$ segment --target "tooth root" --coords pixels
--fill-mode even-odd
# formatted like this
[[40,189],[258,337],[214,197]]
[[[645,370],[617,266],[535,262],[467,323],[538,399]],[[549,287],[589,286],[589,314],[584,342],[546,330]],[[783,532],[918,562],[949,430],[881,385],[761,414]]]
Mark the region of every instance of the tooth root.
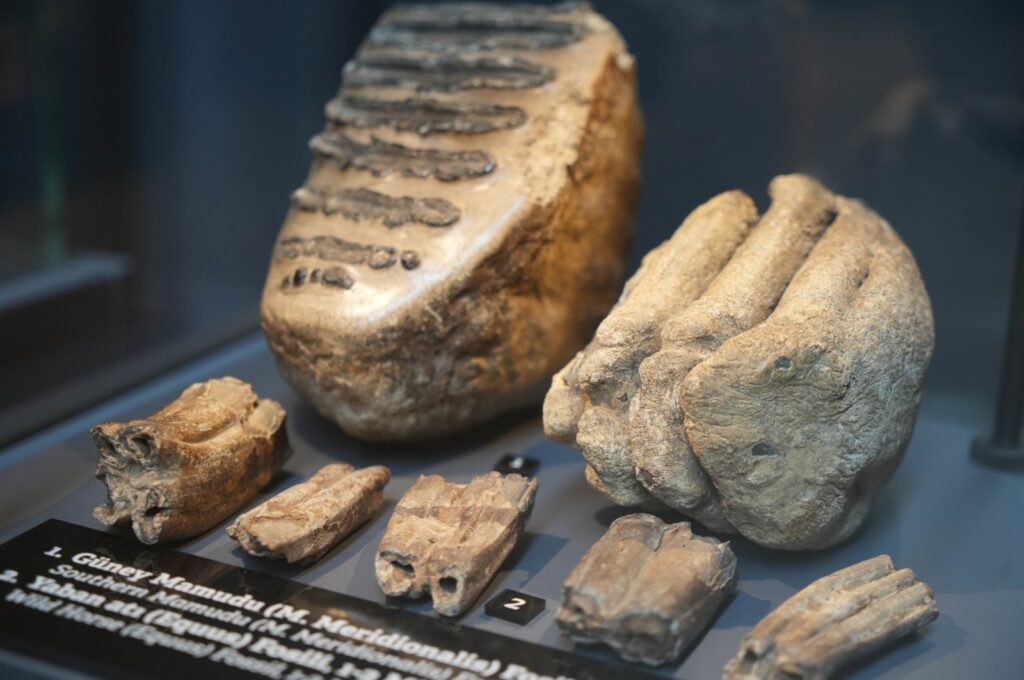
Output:
[[746,680],[752,678],[828,678],[840,667],[868,654],[932,621],[938,614],[931,590],[908,569],[895,571],[890,557],[883,555],[852,566],[814,582],[785,602],[765,618],[745,637],[738,654],[725,667],[724,680]]

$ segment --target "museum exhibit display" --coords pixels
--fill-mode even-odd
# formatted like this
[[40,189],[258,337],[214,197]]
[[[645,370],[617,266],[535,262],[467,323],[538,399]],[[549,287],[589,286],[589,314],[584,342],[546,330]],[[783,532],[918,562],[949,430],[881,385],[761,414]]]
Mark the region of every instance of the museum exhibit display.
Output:
[[390,519],[377,551],[374,566],[378,583],[386,595],[413,598],[429,596],[436,612],[447,616],[457,616],[471,606],[515,546],[531,513],[538,483],[517,474],[506,475],[492,472],[475,478],[467,484],[452,483],[437,475],[423,476],[403,495]]
[[93,511],[96,519],[109,526],[130,525],[139,540],[148,544],[191,537],[210,529],[242,507],[277,473],[291,454],[285,426],[285,412],[275,400],[258,398],[250,385],[231,376],[195,384],[184,391],[179,398],[148,418],[123,422],[105,422],[95,426],[91,432],[99,457],[95,476],[107,486],[107,501]]
[[617,650],[625,659],[657,665],[678,659],[684,650],[701,632],[735,588],[737,577],[736,559],[728,545],[713,538],[694,535],[688,523],[667,524],[652,514],[632,514],[615,519],[607,532],[587,553],[566,580],[557,621],[562,630],[575,640],[586,643],[603,642]]
[[382,465],[356,470],[350,465],[338,463],[324,466],[305,482],[298,484],[238,517],[227,529],[228,535],[237,540],[248,553],[258,556],[282,558],[290,563],[316,560],[381,510],[384,504],[383,490],[390,479],[390,471]]
[[261,304],[262,325],[284,376],[315,408],[354,436],[371,440],[417,440],[444,435],[540,399],[552,373],[584,344],[619,292],[637,187],[642,124],[635,97],[634,61],[615,28],[582,2],[551,7],[486,4],[403,5],[384,13],[344,70],[341,90],[326,106],[326,126],[310,143],[315,159],[305,184],[292,195],[292,206],[276,244]]
[[896,570],[890,557],[882,555],[837,571],[814,582],[786,601],[757,624],[745,638],[737,655],[725,668],[724,680],[781,680],[791,678],[822,679],[831,677],[839,667],[914,631],[935,619],[939,614],[931,589],[917,578],[911,569]]
[[722,532],[736,531],[764,546],[788,549],[822,548],[845,539],[863,522],[876,489],[894,473],[910,437],[934,340],[931,306],[912,255],[886,222],[862,203],[833,194],[810,177],[793,175],[776,177],[770,185],[771,207],[759,218],[751,198],[737,191],[718,195],[691,213],[670,240],[647,255],[617,305],[597,330],[594,340],[554,378],[544,406],[545,431],[556,440],[577,445],[587,459],[587,480],[620,506],[660,502]]
[[312,0],[234,3],[13,0],[0,13],[0,254],[0,678],[368,680],[1018,680],[1024,676],[1024,560],[1021,446],[1024,417],[1024,76],[1024,5],[1001,0],[979,3],[674,2],[669,0]]

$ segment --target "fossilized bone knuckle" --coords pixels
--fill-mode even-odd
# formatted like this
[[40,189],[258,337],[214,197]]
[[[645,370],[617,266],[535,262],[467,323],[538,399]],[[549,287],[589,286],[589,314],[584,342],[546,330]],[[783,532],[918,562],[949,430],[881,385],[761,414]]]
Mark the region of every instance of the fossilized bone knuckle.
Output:
[[435,610],[446,616],[457,616],[471,606],[517,542],[531,511],[538,483],[518,475],[503,475],[493,472],[473,479],[468,485],[449,483],[439,476],[421,477],[399,502],[380,543],[375,560],[376,577],[383,591],[390,596],[420,597],[429,594]]
[[737,655],[725,667],[724,680],[808,678],[826,679],[841,667],[932,621],[938,614],[931,590],[908,569],[896,571],[889,556],[879,556],[839,571],[814,582],[786,601],[758,623],[744,639]]
[[562,605],[556,619],[563,631],[575,640],[588,643],[601,642],[608,644],[625,658],[655,665],[676,659],[702,630],[736,584],[736,560],[727,544],[693,535],[687,522],[668,525],[652,515],[634,514],[615,519],[607,532],[584,556],[564,583]]
[[618,31],[584,4],[562,9],[516,5],[499,9],[468,3],[423,11],[413,8],[383,15],[346,68],[340,93],[325,107],[326,128],[309,143],[316,159],[304,187],[296,192],[274,251],[261,304],[262,325],[284,376],[317,410],[356,436],[373,440],[411,440],[441,436],[540,399],[552,374],[582,346],[615,299],[622,279],[632,208],[637,193],[642,125],[636,100],[633,66]]
[[[912,255],[886,222],[860,202],[832,194],[818,182],[801,174],[776,177],[769,186],[772,204],[759,220],[748,198],[735,192],[718,196],[694,211],[632,278],[627,290],[605,323],[617,333],[599,334],[583,352],[579,406],[559,412],[559,430],[571,432],[565,421],[578,411],[576,443],[589,463],[587,479],[615,502],[636,502],[648,495],[719,530],[734,528],[760,544],[787,549],[821,548],[844,539],[864,520],[873,493],[895,469],[910,434],[934,338],[930,304]],[[653,325],[638,335],[628,322],[641,318]]]
[[276,474],[290,454],[282,407],[270,399],[259,399],[248,384],[233,378],[223,378],[192,385],[177,400],[149,418],[125,423],[102,423],[91,430],[100,457],[96,475],[108,488],[108,502],[94,511],[96,518],[109,525],[130,522],[138,538],[146,544],[191,537],[211,528],[241,507]]

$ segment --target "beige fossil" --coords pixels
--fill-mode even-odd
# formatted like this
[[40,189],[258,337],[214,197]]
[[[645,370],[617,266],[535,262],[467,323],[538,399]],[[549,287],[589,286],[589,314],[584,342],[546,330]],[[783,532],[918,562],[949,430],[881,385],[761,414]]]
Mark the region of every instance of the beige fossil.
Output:
[[190,385],[177,400],[150,417],[139,420],[101,423],[92,429],[92,437],[99,454],[97,477],[107,485],[108,501],[93,512],[107,526],[130,524],[139,540],[148,544],[191,537],[206,531],[238,510],[271,480],[291,453],[285,427],[285,412],[276,401],[258,398],[250,385],[235,378],[227,377]]
[[550,7],[462,3],[394,8],[381,18],[346,69],[342,89],[326,108],[327,126],[311,143],[315,159],[304,186],[296,192],[275,249],[262,297],[261,322],[282,374],[311,405],[352,434],[368,440],[410,440],[440,436],[542,399],[548,380],[586,341],[614,301],[621,284],[637,185],[642,123],[635,96],[634,61],[615,28],[583,3]]
[[939,615],[931,589],[909,569],[895,570],[891,557],[882,555],[838,571],[814,582],[786,601],[760,621],[744,639],[736,656],[725,667],[724,680],[825,680],[841,666],[866,655],[934,620]]
[[227,529],[227,533],[252,555],[286,559],[290,563],[315,561],[358,527],[376,515],[384,505],[383,490],[390,479],[390,470],[382,465],[356,470],[349,464],[335,463],[323,467],[308,480],[290,488],[237,518]]
[[448,483],[438,475],[422,476],[401,499],[392,516],[379,546],[375,563],[377,581],[388,596],[417,597],[430,596],[435,610],[444,616],[458,616],[471,606],[516,544],[532,509],[538,482],[515,474],[508,475],[492,472],[475,478],[467,484]]
[[586,643],[607,643],[626,659],[656,665],[676,660],[693,640],[697,638],[735,587],[737,578],[736,559],[726,542],[693,535],[688,523],[667,524],[650,514],[633,514],[615,519],[607,532],[584,556],[564,583],[562,604],[556,619],[561,629],[574,640]]
[[761,545],[789,549],[823,548],[844,539],[862,523],[876,491],[898,466],[912,429],[934,338],[930,303],[912,255],[889,225],[862,203],[833,194],[810,177],[793,175],[774,178],[770,186],[771,206],[760,218],[751,199],[739,191],[725,192],[694,210],[670,239],[649,253],[589,345],[554,378],[544,406],[545,431],[553,438],[582,448],[589,482],[620,505],[668,505],[720,532],[738,531]]

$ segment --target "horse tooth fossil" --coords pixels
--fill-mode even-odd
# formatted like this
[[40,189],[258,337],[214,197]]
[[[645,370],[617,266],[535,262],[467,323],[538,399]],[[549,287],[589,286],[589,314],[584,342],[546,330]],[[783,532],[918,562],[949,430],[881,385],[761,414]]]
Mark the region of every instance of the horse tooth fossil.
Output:
[[104,422],[92,428],[92,436],[99,454],[97,476],[108,488],[108,501],[93,513],[103,523],[111,526],[130,524],[139,540],[148,544],[192,537],[206,531],[233,514],[269,482],[290,455],[285,426],[285,412],[276,401],[258,398],[250,385],[230,376],[192,385],[173,402],[149,418],[124,422]]
[[444,616],[459,616],[471,606],[516,544],[532,509],[538,482],[516,474],[508,475],[492,472],[475,478],[467,484],[448,483],[438,475],[422,476],[401,499],[392,516],[379,546],[375,563],[377,582],[388,596],[420,597],[430,595],[435,610]]
[[881,555],[838,571],[814,582],[783,603],[758,623],[744,639],[737,654],[725,667],[723,680],[825,680],[842,666],[870,653],[934,620],[938,612],[931,589],[909,569],[896,570],[890,557]]
[[316,561],[336,544],[378,513],[384,504],[383,489],[390,479],[390,471],[385,466],[374,466],[357,470],[348,464],[336,463],[321,468],[308,480],[290,488],[237,518],[226,530],[250,554],[284,559],[290,563]]
[[737,579],[736,559],[727,543],[693,534],[688,523],[667,524],[650,514],[632,514],[615,519],[607,532],[584,556],[564,583],[562,604],[556,619],[561,629],[574,640],[586,643],[606,643],[626,659],[656,665],[676,660],[693,640],[697,638],[735,587]]

